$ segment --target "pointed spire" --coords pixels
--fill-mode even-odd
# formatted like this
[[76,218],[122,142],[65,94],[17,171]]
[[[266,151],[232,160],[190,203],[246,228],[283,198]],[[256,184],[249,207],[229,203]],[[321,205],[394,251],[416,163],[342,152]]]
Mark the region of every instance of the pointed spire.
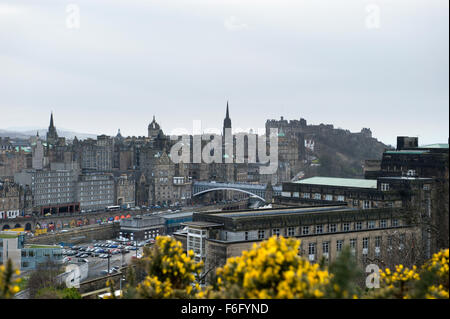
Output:
[[229,105],[227,100],[226,116],[226,118],[229,118]]
[[50,127],[54,127],[53,114],[53,112],[51,112],[50,125]]

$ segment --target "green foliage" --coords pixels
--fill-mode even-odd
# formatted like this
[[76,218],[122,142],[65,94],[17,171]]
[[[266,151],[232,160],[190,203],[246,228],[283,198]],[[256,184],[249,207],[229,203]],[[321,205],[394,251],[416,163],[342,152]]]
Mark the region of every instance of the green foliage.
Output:
[[14,270],[13,265],[11,259],[7,259],[6,265],[0,265],[0,299],[7,299],[11,298],[16,294],[21,290],[17,284],[20,282],[20,278],[14,279],[14,275],[20,275],[20,270]]
[[352,298],[361,295],[361,290],[358,284],[358,278],[363,279],[364,274],[358,265],[349,247],[345,246],[338,257],[336,259],[329,267],[329,271],[331,275],[331,280],[327,290],[327,298]]

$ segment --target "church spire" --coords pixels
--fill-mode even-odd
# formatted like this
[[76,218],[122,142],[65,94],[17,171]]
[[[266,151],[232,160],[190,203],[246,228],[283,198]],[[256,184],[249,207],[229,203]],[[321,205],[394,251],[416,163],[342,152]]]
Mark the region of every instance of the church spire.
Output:
[[54,127],[53,114],[53,112],[51,112],[50,125],[49,127],[52,128]]
[[227,100],[226,115],[226,116],[223,123],[223,134],[225,137],[225,129],[229,128],[230,130],[231,128],[231,120],[229,116],[229,105]]
[[227,101],[226,116],[227,120],[229,117],[229,108],[228,101]]

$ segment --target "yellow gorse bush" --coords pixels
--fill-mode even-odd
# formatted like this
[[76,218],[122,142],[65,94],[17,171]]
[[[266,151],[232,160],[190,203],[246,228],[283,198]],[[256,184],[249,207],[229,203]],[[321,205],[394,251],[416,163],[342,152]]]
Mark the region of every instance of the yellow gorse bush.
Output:
[[387,268],[384,271],[380,270],[380,279],[381,289],[375,291],[372,296],[378,298],[401,298],[405,299],[414,298],[449,298],[449,250],[447,249],[434,254],[431,259],[426,262],[420,269],[415,266],[411,269],[407,268],[402,265],[397,265],[393,271]]
[[243,252],[242,256],[228,259],[225,267],[217,269],[217,277],[216,292],[211,286],[196,297],[253,298],[319,298],[324,297],[326,287],[331,277],[326,269],[321,269],[318,264],[312,264],[298,255],[300,241],[291,238],[273,237],[257,246],[255,243],[252,250]]
[[428,262],[423,265],[423,270],[431,273],[435,275],[437,283],[434,284],[428,287],[426,294],[426,298],[433,299],[441,298],[449,299],[449,249],[446,249],[434,254]]
[[142,261],[146,263],[147,275],[144,281],[138,285],[137,291],[140,296],[146,298],[174,298],[178,296],[185,297],[193,297],[200,289],[199,285],[195,283],[196,278],[200,273],[203,267],[203,262],[196,263],[193,258],[193,251],[189,251],[188,254],[184,253],[182,247],[181,243],[170,237],[157,236],[155,245],[145,253]]
[[9,258],[6,265],[0,265],[0,299],[11,298],[21,290],[17,284],[21,282],[21,278],[13,279],[14,275],[19,276],[21,271],[17,270],[14,270],[12,263]]

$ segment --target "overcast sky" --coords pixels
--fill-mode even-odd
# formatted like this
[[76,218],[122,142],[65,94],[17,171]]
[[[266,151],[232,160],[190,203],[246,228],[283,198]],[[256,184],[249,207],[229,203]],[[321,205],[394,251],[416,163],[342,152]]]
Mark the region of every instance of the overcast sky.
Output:
[[0,1],[0,129],[15,127],[47,127],[53,109],[56,127],[87,133],[115,135],[119,127],[123,135],[146,135],[148,125],[154,115],[167,134],[177,127],[192,130],[192,120],[201,120],[204,129],[214,127],[221,129],[227,100],[230,104],[230,115],[234,128],[263,128],[267,119],[298,119],[302,117],[312,124],[328,123],[353,131],[359,131],[364,127],[371,127],[374,137],[386,143],[395,144],[397,135],[419,136],[419,143],[447,142],[449,127],[449,33],[449,0],[393,0],[387,1],[339,0],[176,0],[147,1],[127,0],[54,0]]

